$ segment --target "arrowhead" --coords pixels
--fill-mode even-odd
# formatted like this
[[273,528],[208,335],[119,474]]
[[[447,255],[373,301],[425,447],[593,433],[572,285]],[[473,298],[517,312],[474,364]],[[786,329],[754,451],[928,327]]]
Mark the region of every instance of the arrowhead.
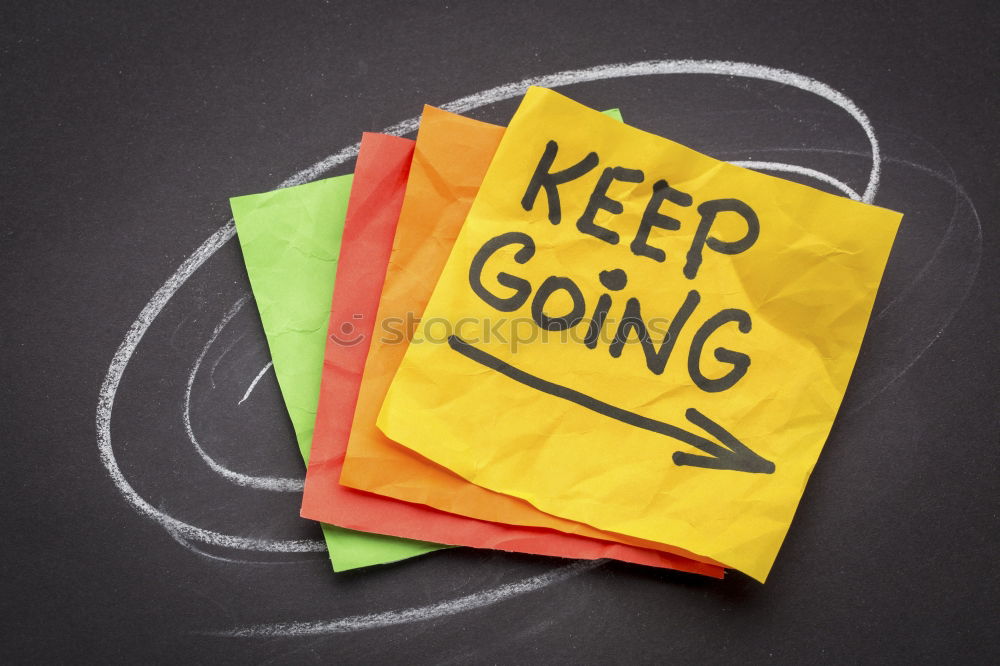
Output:
[[693,433],[687,433],[690,437],[676,437],[710,455],[697,455],[680,451],[673,452],[673,462],[679,466],[692,466],[710,469],[727,470],[753,473],[772,474],[775,470],[774,463],[763,458],[747,447],[725,429],[695,409],[689,408],[685,415],[689,421],[717,439],[721,445]]

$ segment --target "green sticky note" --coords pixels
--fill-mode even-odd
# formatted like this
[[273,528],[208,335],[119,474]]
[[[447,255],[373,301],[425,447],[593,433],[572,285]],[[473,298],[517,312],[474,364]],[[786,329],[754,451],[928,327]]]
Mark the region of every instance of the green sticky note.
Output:
[[[239,241],[283,398],[292,423],[303,460],[308,461],[318,401],[328,322],[343,229],[353,176],[345,175],[261,194],[234,197],[230,200]],[[438,549],[438,545],[381,535],[363,533],[322,523],[323,532],[335,572],[396,561]]]

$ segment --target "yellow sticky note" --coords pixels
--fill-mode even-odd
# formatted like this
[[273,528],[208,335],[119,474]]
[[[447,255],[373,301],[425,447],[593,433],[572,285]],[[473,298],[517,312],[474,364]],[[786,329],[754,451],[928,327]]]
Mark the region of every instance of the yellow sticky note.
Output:
[[901,215],[716,160],[671,141],[621,124],[549,90],[531,87],[509,126],[384,402],[378,423],[386,435],[480,486],[526,500],[543,511],[612,532],[677,546],[725,563],[763,581],[768,574],[844,395]]

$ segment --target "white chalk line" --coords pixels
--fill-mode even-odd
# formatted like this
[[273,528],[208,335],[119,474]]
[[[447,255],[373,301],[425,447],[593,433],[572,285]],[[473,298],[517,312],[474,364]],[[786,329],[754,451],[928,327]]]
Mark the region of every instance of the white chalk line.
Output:
[[173,295],[195,271],[226,242],[232,238],[235,232],[234,222],[230,220],[202,244],[154,294],[130,327],[115,354],[100,390],[96,416],[99,456],[113,482],[125,499],[137,512],[159,524],[169,532],[180,535],[186,540],[206,543],[225,548],[271,552],[323,552],[326,544],[318,539],[292,540],[256,539],[225,534],[197,527],[176,519],[153,506],[139,495],[125,477],[116,459],[111,441],[111,419],[116,393],[127,365],[142,338],[153,321]]
[[314,635],[324,635],[374,629],[435,619],[493,605],[521,595],[535,591],[593,569],[602,564],[606,560],[588,560],[562,566],[539,575],[454,599],[419,607],[346,617],[334,620],[262,624],[220,631],[204,632],[208,635],[236,638],[272,637],[298,637]]
[[[167,533],[180,545],[187,550],[205,558],[229,564],[270,565],[283,565],[303,561],[298,559],[294,560],[268,561],[241,559],[230,558],[210,553],[196,546],[180,535],[168,529]],[[321,554],[317,553],[322,559],[326,560],[326,553]]]
[[166,529],[167,533],[180,545],[187,550],[205,558],[222,562],[229,564],[242,563],[248,563],[244,561],[220,556],[209,553],[195,546],[189,541],[172,530]]
[[[901,377],[907,373],[938,340],[954,319],[963,304],[968,300],[973,284],[981,266],[983,233],[981,219],[971,198],[962,185],[955,179],[954,174],[948,175],[918,163],[887,156],[886,161],[902,164],[932,176],[951,186],[968,207],[976,226],[976,246],[974,267],[965,275],[968,279],[963,292],[960,297],[951,301],[952,308],[935,333],[926,343],[905,365],[901,370],[875,392],[847,413],[854,413],[862,409]],[[901,293],[896,295],[869,323],[875,323],[898,301],[913,290],[927,272],[951,234],[958,214],[957,202],[945,234],[935,249],[931,257]]]
[[[131,325],[113,357],[100,390],[96,412],[97,439],[100,458],[112,481],[130,505],[141,514],[186,539],[228,548],[286,552],[313,552],[325,550],[325,544],[318,540],[266,540],[232,536],[188,525],[155,508],[140,496],[128,482],[121,470],[114,453],[111,436],[111,420],[116,394],[127,366],[147,330],[172,297],[195,271],[235,234],[235,223],[230,219],[190,255],[154,294]],[[724,61],[661,60],[602,66],[525,79],[461,98],[441,106],[446,110],[462,113],[520,95],[530,85],[556,87],[591,81],[661,74],[701,74],[731,76],[772,81],[813,93],[846,110],[862,127],[871,145],[872,166],[863,200],[870,203],[877,192],[880,174],[879,146],[868,117],[845,95],[814,79],[785,70],[757,65]],[[282,181],[279,188],[308,182],[357,156],[360,143],[354,143]],[[383,133],[401,135],[415,131],[420,123],[418,115],[385,129]]]
[[810,177],[833,186],[850,198],[858,201],[862,198],[856,191],[841,181],[823,172],[806,167],[775,162],[747,160],[749,161],[732,161],[731,164],[750,169],[794,173]]
[[254,389],[269,369],[273,367],[273,361],[268,361],[254,378],[237,404],[238,406],[244,403],[249,397]]
[[246,336],[246,332],[237,338],[226,347],[216,358],[212,363],[210,368],[209,375],[210,383],[213,391],[216,387],[214,376],[216,371],[221,362],[239,343]]
[[250,299],[248,294],[237,300],[214,329],[209,339],[203,347],[190,371],[185,391],[183,409],[183,424],[188,438],[198,454],[211,469],[227,480],[241,486],[276,492],[302,492],[304,485],[303,479],[248,475],[230,469],[219,463],[202,448],[194,433],[190,416],[190,401],[194,382],[205,356],[223,330]]

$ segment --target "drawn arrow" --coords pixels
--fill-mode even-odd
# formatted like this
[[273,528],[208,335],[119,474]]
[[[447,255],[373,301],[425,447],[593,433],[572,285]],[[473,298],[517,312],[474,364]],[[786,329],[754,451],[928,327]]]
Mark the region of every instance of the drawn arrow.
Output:
[[718,443],[679,427],[625,410],[569,388],[545,380],[521,370],[490,354],[471,345],[453,334],[448,339],[449,346],[459,353],[518,382],[544,393],[558,397],[619,421],[679,440],[703,452],[708,455],[698,455],[680,451],[674,452],[672,458],[675,465],[700,467],[710,469],[769,474],[775,471],[774,463],[763,458],[747,447],[725,429],[692,407],[684,414],[689,421],[717,439]]

